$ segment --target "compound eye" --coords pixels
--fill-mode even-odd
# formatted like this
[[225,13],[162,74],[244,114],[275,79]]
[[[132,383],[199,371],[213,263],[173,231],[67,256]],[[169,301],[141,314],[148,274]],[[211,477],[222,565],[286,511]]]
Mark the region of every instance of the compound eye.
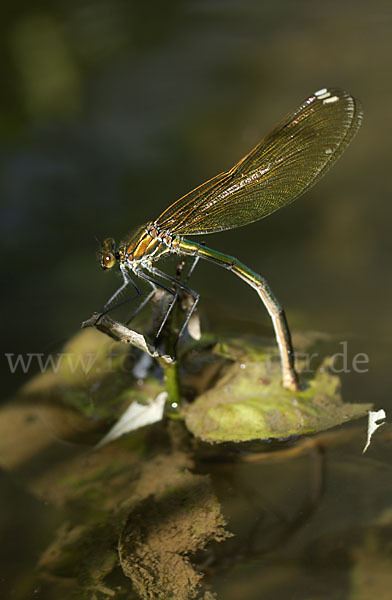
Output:
[[116,262],[116,258],[114,254],[110,252],[106,252],[108,253],[103,254],[101,258],[101,266],[105,269],[110,269],[114,266]]
[[115,244],[114,240],[111,238],[106,238],[102,243],[98,255],[99,263],[103,269],[111,269],[116,263],[117,258]]

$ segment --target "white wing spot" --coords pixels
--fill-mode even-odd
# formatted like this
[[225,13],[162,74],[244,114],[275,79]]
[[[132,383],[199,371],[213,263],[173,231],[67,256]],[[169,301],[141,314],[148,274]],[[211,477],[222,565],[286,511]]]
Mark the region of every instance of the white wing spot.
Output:
[[319,100],[323,100],[329,98],[331,95],[329,91],[325,92],[327,93],[318,96],[317,99]]
[[331,148],[327,148],[326,150],[325,148],[325,154],[327,155],[332,154],[333,150]]
[[327,93],[327,88],[322,88],[324,89],[321,89],[315,92],[314,95],[318,97],[321,96],[322,96]]
[[332,103],[333,103],[339,100],[339,97],[337,96],[332,96],[323,100],[323,104]]

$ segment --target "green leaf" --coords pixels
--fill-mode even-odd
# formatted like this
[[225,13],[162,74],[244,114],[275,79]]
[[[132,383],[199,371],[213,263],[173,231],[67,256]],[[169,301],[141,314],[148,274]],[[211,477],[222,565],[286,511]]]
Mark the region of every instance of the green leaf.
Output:
[[340,382],[338,377],[329,372],[327,358],[311,379],[304,382],[304,388],[301,392],[295,393],[284,389],[281,384],[281,374],[277,364],[267,360],[265,353],[258,356],[253,351],[230,366],[224,375],[213,388],[198,397],[196,401],[185,409],[185,421],[188,428],[196,437],[208,442],[238,442],[259,439],[276,439],[318,432],[366,415],[367,411],[371,408],[371,404],[349,404],[342,401],[340,393]]

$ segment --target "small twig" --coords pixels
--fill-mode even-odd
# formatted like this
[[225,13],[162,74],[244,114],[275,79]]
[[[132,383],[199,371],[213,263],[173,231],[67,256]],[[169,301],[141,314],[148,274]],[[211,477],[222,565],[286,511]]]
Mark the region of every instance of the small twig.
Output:
[[174,360],[168,355],[164,355],[156,348],[150,344],[142,334],[128,328],[122,324],[114,320],[107,315],[100,315],[100,313],[93,313],[93,315],[87,320],[82,323],[81,327],[83,328],[94,327],[113,338],[114,340],[131,345],[145,352],[152,357],[163,360],[166,364],[173,364]]

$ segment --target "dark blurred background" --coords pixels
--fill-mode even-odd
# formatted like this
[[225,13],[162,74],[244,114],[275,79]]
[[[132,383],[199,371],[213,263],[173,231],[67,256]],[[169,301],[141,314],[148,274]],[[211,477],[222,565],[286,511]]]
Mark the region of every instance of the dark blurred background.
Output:
[[[160,212],[181,195],[237,161],[274,126],[282,116],[313,91],[332,84],[343,87],[362,100],[365,113],[364,125],[350,148],[326,178],[293,205],[254,225],[209,237],[206,245],[233,254],[266,277],[285,307],[293,330],[305,331],[315,329],[332,335],[338,352],[340,340],[349,340],[349,354],[368,353],[371,367],[368,375],[348,374],[358,401],[375,401],[385,407],[389,401],[389,344],[392,332],[390,263],[392,254],[390,192],[392,11],[390,1],[341,0],[318,2],[279,0],[264,2],[253,0],[152,1],[147,3],[118,0],[36,1],[3,5],[1,22],[2,74],[0,117],[2,171],[1,184],[2,302],[3,378],[6,396],[31,375],[11,374],[4,353],[56,352],[94,310],[99,310],[119,283],[114,274],[103,274],[96,261],[96,237],[113,236],[118,240]],[[253,291],[224,270],[204,263],[198,267],[191,285],[201,293],[201,310],[211,329],[272,333],[269,318]]]
[[[365,122],[351,146],[328,175],[298,201],[261,222],[206,238],[208,246],[234,255],[267,278],[286,310],[292,329],[297,332],[317,330],[330,336],[325,352],[342,352],[341,342],[346,340],[349,360],[359,351],[369,357],[368,373],[342,373],[344,401],[374,403],[390,412],[391,400],[391,189],[392,6],[390,0],[326,0],[317,3],[306,0],[151,0],[147,2],[128,0],[32,0],[3,3],[0,22],[1,70],[0,117],[1,170],[0,191],[2,398],[6,399],[37,369],[11,374],[5,353],[57,353],[91,313],[101,308],[120,282],[113,273],[103,273],[97,263],[95,236],[122,238],[141,224],[158,216],[174,200],[220,171],[231,167],[287,113],[312,92],[327,86],[340,85],[363,102]],[[293,571],[304,546],[310,557],[304,568],[325,549],[325,533],[337,531],[331,547],[331,562],[317,564],[309,595],[297,578],[287,577],[287,590],[267,597],[315,598],[317,585],[334,587],[338,599],[346,597],[340,582],[347,570],[338,551],[346,532],[378,516],[378,505],[391,507],[385,487],[390,478],[390,445],[361,457],[367,423],[361,420],[351,460],[346,453],[329,455],[327,492],[313,522],[303,528],[298,547],[284,556],[278,580]],[[23,484],[37,473],[37,461],[25,465],[21,480],[0,470],[0,535],[3,545],[0,580],[7,597],[34,565],[53,535],[53,508],[25,491]],[[254,291],[225,270],[205,263],[198,266],[191,283],[201,294],[200,309],[205,325],[214,331],[273,335],[270,320]],[[256,560],[253,574],[247,569],[222,578],[223,598],[257,598],[263,571]],[[267,481],[281,482],[282,490],[271,501],[272,512],[294,496],[288,478],[273,464]],[[264,493],[265,485],[258,467],[239,482],[258,482]],[[237,525],[239,537],[248,515],[242,506]],[[385,570],[390,573],[388,547],[385,543]],[[257,591],[245,593],[248,580]]]

